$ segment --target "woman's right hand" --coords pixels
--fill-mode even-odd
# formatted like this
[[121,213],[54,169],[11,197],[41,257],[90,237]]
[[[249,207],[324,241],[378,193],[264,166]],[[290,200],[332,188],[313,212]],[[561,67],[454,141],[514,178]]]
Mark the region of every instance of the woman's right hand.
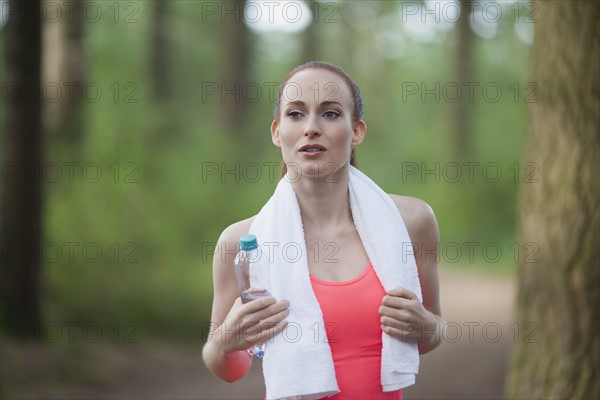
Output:
[[289,315],[289,302],[285,300],[276,301],[275,297],[267,296],[242,304],[241,299],[237,298],[231,309],[227,315],[224,321],[214,333],[211,339],[222,354],[226,354],[251,348],[253,345],[261,343],[278,334],[284,330],[288,323],[284,319]]

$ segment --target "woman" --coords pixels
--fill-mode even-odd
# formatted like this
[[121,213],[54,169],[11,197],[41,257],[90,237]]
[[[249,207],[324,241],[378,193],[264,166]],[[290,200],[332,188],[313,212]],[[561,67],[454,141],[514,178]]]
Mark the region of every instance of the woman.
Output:
[[[382,331],[403,341],[416,342],[421,355],[439,346],[440,336],[434,334],[442,322],[440,306],[436,250],[439,242],[438,226],[432,210],[424,201],[405,196],[389,195],[399,210],[413,245],[423,302],[411,291],[399,286],[386,293],[373,273],[369,258],[358,234],[350,210],[348,187],[350,165],[354,165],[354,150],[364,139],[367,128],[362,118],[362,100],[358,87],[344,71],[328,63],[311,62],[292,69],[279,88],[271,130],[273,144],[281,149],[285,166],[294,167],[294,178],[291,182],[298,201],[307,249],[311,251],[308,262],[311,284],[323,312],[324,322],[336,328],[327,330],[340,392],[333,399],[356,398],[401,399],[401,391],[383,392],[379,379]],[[212,372],[225,381],[233,382],[243,377],[250,369],[252,358],[245,350],[276,335],[285,329],[290,305],[285,299],[263,298],[245,304],[241,303],[233,269],[234,254],[220,253],[213,258],[214,298],[211,323],[217,328],[211,333],[203,351],[204,362]],[[335,298],[335,290],[351,290],[351,284],[371,278],[370,300],[361,303],[360,318],[348,322],[348,315],[358,312],[354,308],[344,309]],[[224,230],[219,239],[220,248],[233,249],[241,236],[249,232],[255,216],[233,224]]]

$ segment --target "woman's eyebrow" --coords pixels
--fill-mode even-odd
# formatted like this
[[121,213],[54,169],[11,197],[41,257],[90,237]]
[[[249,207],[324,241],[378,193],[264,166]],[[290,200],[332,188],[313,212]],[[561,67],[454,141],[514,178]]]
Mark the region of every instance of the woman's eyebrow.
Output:
[[[337,101],[328,100],[321,102],[319,105],[321,108],[333,105],[336,105],[342,107],[344,106],[339,102]],[[294,101],[292,101],[286,104],[286,107],[304,107],[307,105],[303,102],[298,100]]]
[[301,101],[297,100],[295,101],[287,102],[286,107],[305,107],[305,103]]
[[326,106],[335,105],[342,107],[344,106],[339,102],[337,101],[333,101],[329,100],[331,101],[324,101],[319,105],[322,107]]

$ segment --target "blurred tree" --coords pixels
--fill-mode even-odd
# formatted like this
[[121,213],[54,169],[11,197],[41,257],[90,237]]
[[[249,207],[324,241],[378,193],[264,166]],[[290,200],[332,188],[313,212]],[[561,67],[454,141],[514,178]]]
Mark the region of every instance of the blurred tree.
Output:
[[42,206],[43,200],[41,172],[42,154],[42,104],[40,100],[41,92],[41,9],[40,0],[23,2],[16,0],[10,0],[9,5],[9,17],[3,32],[4,48],[2,57],[3,67],[3,87],[8,91],[3,103],[2,134],[3,138],[2,161],[3,176],[1,238],[2,253],[1,274],[1,297],[4,322],[27,325],[40,323],[40,243],[42,239]]
[[523,183],[520,208],[520,244],[528,253],[522,255],[519,268],[518,328],[508,387],[509,398],[597,398],[600,394],[600,356],[599,315],[600,247],[598,243],[600,218],[599,197],[600,61],[600,3],[582,1],[570,2],[535,2],[537,11],[532,60],[532,77],[539,90],[539,102],[531,104],[529,133],[525,158],[533,163],[528,178],[538,182]]
[[463,92],[458,101],[454,103],[452,108],[451,127],[452,142],[454,145],[454,156],[457,161],[465,161],[468,157],[470,153],[472,130],[471,106],[469,102],[469,96],[464,93],[466,87],[464,83],[472,81],[472,70],[474,62],[473,57],[473,41],[474,37],[469,25],[470,12],[471,8],[471,0],[461,0],[461,11],[456,28],[455,79]]
[[335,46],[337,46],[336,62],[346,70],[350,70],[353,63],[354,54],[358,53],[357,48],[357,31],[351,27],[345,10],[348,6],[348,3],[344,2],[335,3],[334,8],[336,6],[335,23],[328,23],[327,16],[323,16],[322,12],[320,17],[323,22],[322,31],[325,31],[323,37],[327,38],[331,31],[338,31],[335,33],[341,40],[335,42],[335,45],[332,49],[330,46],[325,54],[330,54],[335,50]]
[[320,3],[315,0],[308,0],[308,5],[312,13],[312,19],[310,24],[304,32],[303,35],[303,47],[302,58],[299,63],[300,64],[310,61],[318,60],[318,50],[317,27],[320,22],[321,15],[319,11],[320,9]]
[[[52,6],[58,8],[61,17],[56,19],[44,18],[43,28],[43,80],[46,85],[58,85],[61,89],[61,95],[57,101],[47,101],[44,108],[44,124],[51,136],[68,143],[81,146],[84,136],[83,89],[85,82],[85,73],[83,39],[83,0],[74,0],[63,3],[52,2]],[[51,0],[43,0],[48,4]]]
[[[375,52],[374,57],[381,59],[379,70],[376,74],[376,78],[372,80],[374,93],[382,95],[389,95],[391,91],[389,90],[391,81],[398,67],[396,60],[383,56]],[[397,111],[396,104],[390,98],[384,99],[382,97],[382,101],[375,108],[371,110],[370,115],[376,117],[370,120],[374,132],[380,129],[385,129],[388,127],[379,126],[379,121],[383,119],[388,115],[394,115]],[[396,20],[399,10],[397,1],[382,1],[380,4],[380,11],[377,17],[381,21],[382,18],[388,18],[392,17]],[[374,33],[377,34],[377,27]]]
[[168,7],[166,0],[155,0],[153,4],[153,14],[151,40],[151,58],[150,63],[153,87],[153,93],[155,100],[161,101],[167,99],[169,95],[169,71],[168,64],[169,58],[167,52],[167,39],[168,30],[166,24],[166,15]]
[[244,21],[244,0],[233,0],[221,2],[222,14],[221,12],[224,41],[223,49],[222,74],[221,96],[223,104],[220,108],[222,112],[222,123],[229,133],[236,136],[240,134],[245,125],[246,109],[245,89],[249,87],[249,77],[251,54],[251,33]]

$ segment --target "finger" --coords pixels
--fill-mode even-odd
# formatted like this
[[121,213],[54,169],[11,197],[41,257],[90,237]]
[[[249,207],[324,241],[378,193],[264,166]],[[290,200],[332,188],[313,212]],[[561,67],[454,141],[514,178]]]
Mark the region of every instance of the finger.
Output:
[[275,298],[271,296],[266,296],[251,301],[247,303],[242,306],[245,310],[245,312],[249,313],[253,313],[263,309],[277,302]]
[[257,321],[263,320],[281,312],[289,309],[289,302],[286,300],[282,300],[258,311],[253,313],[251,317]]
[[387,292],[388,294],[392,296],[404,298],[412,300],[417,298],[416,294],[413,292],[405,288],[401,287],[397,287]]
[[[259,319],[253,324],[246,324],[245,329],[258,335],[261,331],[273,329],[272,328],[283,321],[289,314],[289,308],[285,307],[285,308],[269,314],[263,318]],[[260,313],[256,313],[254,316],[256,319]]]
[[282,300],[269,306],[265,308],[260,309],[252,313],[245,314],[242,318],[241,325],[245,328],[256,324],[267,319],[268,318],[281,312],[289,309],[289,302],[286,300]]
[[285,319],[289,314],[289,309],[284,309],[279,312],[259,321],[258,325],[262,328],[264,329],[268,329],[279,323]]
[[387,324],[391,324],[399,326],[401,324],[413,323],[414,322],[409,313],[403,310],[392,309],[390,308],[386,308],[380,311],[380,320],[383,324],[384,321],[391,321]]
[[289,307],[289,301],[283,300],[276,301],[274,297],[269,296],[252,301],[246,304],[249,306],[251,306],[246,309],[248,313],[253,313],[262,311],[267,309],[276,310],[277,312],[281,310]]
[[290,304],[289,301],[285,300],[279,300],[275,305],[273,308],[277,310],[284,310],[289,309]]
[[236,307],[241,307],[243,304],[241,298],[242,297],[237,297],[235,301],[233,306],[232,307],[232,308],[238,306]]
[[244,334],[245,338],[248,343],[253,344],[261,343],[282,332],[288,325],[287,321],[280,321],[274,324],[267,324],[270,326],[266,326],[266,324],[261,323],[247,329]]
[[383,297],[382,301],[382,305],[394,308],[401,309],[405,309],[411,307],[411,302],[414,301],[403,297],[399,297],[390,295],[387,295]]

